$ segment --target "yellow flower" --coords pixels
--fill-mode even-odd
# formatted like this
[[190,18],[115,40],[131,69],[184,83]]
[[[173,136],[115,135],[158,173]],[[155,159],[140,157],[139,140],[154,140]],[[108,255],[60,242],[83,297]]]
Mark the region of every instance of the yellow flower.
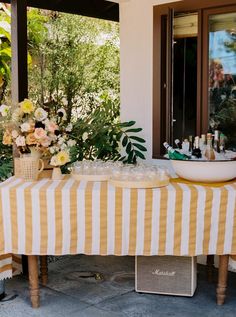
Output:
[[25,100],[20,103],[20,107],[22,112],[25,113],[29,114],[33,112],[35,107],[34,106],[32,102],[28,99],[23,99]]
[[56,159],[58,163],[58,165],[62,166],[63,165],[69,162],[70,160],[69,154],[65,151],[61,151],[56,155]]

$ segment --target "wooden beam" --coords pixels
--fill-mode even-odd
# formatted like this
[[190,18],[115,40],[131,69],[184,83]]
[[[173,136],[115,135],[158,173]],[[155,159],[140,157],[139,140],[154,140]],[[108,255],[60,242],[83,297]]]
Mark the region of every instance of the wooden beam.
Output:
[[12,69],[11,82],[12,98],[13,102],[17,102],[21,101],[28,96],[28,84],[27,45],[27,0],[11,0],[11,36],[12,58]]
[[[110,2],[103,0],[27,0],[27,6],[36,8],[62,12],[81,15],[108,20],[119,22],[119,4]],[[8,3],[12,2],[9,0],[1,0],[1,2]]]

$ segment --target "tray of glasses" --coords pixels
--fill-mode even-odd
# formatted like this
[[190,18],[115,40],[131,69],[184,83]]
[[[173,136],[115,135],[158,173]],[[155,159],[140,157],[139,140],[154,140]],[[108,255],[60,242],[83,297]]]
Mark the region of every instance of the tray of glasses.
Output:
[[139,180],[131,180],[113,179],[112,178],[108,180],[110,184],[116,187],[127,188],[150,188],[156,188],[168,186],[169,182],[169,178],[168,180],[167,178],[163,180],[157,179],[147,180],[143,179]]
[[109,174],[83,174],[71,173],[72,176],[75,180],[80,181],[108,181],[110,179],[111,175]]

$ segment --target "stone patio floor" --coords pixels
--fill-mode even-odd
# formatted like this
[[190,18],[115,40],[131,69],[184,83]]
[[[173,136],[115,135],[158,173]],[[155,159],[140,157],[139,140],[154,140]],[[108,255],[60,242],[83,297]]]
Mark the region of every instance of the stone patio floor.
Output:
[[[78,256],[67,256],[49,264],[49,281],[47,287],[41,286],[41,307],[38,309],[32,309],[30,305],[27,279],[22,276],[16,277],[6,282],[6,293],[9,295],[17,295],[12,301],[0,302],[0,317],[74,317],[119,317],[123,316],[142,317],[163,317],[167,316],[176,317],[236,317],[236,273],[229,273],[229,280],[226,304],[222,306],[216,306],[215,293],[217,274],[215,270],[215,283],[207,283],[206,278],[205,267],[198,264],[198,285],[195,295],[191,298],[185,297],[169,296],[150,294],[139,294],[134,291],[134,257],[119,257],[109,256],[109,257],[76,255]],[[97,280],[92,276],[94,272],[99,272],[103,274],[105,280]]]

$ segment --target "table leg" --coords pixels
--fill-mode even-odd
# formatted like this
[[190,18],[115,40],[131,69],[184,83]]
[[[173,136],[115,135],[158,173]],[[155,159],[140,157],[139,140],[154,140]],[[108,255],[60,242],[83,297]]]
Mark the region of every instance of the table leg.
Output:
[[217,297],[217,304],[219,305],[223,305],[225,300],[226,295],[227,283],[228,271],[229,255],[222,255],[220,256],[219,257],[219,263],[218,280],[217,291],[216,289]]
[[39,290],[38,271],[38,256],[33,255],[29,255],[31,256],[28,256],[28,261],[29,279],[30,295],[32,307],[34,308],[38,308],[40,303]]
[[207,279],[209,283],[212,283],[213,282],[213,278],[214,262],[214,255],[207,255],[207,268],[206,266],[207,274]]
[[47,256],[40,256],[40,269],[41,281],[44,286],[46,286],[48,281],[48,271]]

